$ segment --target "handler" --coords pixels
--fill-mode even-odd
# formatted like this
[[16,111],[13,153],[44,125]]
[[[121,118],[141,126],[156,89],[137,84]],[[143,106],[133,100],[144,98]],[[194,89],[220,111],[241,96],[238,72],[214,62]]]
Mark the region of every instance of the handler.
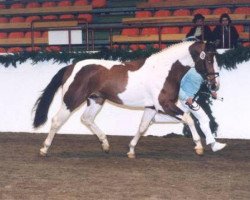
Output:
[[[225,143],[216,142],[216,141],[213,135],[209,126],[209,119],[208,117],[202,108],[194,99],[195,94],[197,93],[200,88],[201,84],[203,83],[203,79],[201,75],[197,72],[195,68],[190,68],[190,69],[184,76],[181,81],[179,95],[179,99],[181,103],[181,109],[185,112],[191,112],[199,121],[201,130],[202,130],[206,138],[206,144],[211,146],[212,151],[215,152],[223,149],[226,145]],[[214,98],[217,98],[217,95],[215,91],[210,92]]]

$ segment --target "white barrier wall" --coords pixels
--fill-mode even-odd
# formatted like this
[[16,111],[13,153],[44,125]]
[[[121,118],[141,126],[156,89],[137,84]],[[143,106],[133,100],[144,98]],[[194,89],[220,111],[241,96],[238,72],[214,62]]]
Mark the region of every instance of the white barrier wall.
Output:
[[[12,67],[4,68],[4,66],[0,66],[0,89],[1,93],[0,102],[0,132],[35,132],[48,133],[52,117],[57,111],[60,106],[61,100],[61,90],[57,93],[50,108],[49,115],[49,119],[44,126],[36,130],[32,129],[32,108],[40,93],[47,85],[56,72],[66,64],[58,64],[51,61],[40,63],[33,65],[31,61],[21,64],[16,68]],[[212,107],[214,114],[219,125],[218,138],[235,138],[250,139],[250,124],[249,119],[250,107],[249,103],[250,95],[250,81],[249,77],[250,71],[250,62],[238,64],[238,69],[230,71],[221,69],[221,88],[218,94],[224,98],[224,102],[215,101]],[[121,108],[109,103],[105,103],[105,105],[97,117],[96,122],[105,133],[109,135],[134,135],[139,125],[142,114],[142,110],[129,109]],[[73,115],[61,129],[58,133],[79,134],[88,134],[92,133],[79,121],[84,108],[84,106],[77,111]],[[182,124],[153,124],[147,132],[147,135],[153,135],[162,136],[173,132],[178,134],[182,134]]]

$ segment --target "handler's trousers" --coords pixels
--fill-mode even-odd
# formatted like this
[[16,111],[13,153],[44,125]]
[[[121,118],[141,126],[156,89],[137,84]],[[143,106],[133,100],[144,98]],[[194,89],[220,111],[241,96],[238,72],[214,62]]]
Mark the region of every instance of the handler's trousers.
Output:
[[192,104],[194,108],[192,110],[187,104],[186,106],[186,101],[182,101],[180,100],[177,105],[177,106],[185,112],[191,112],[196,118],[199,122],[200,123],[200,127],[206,138],[206,143],[207,145],[215,142],[215,139],[211,131],[209,123],[210,121],[207,115],[203,109],[195,102]]

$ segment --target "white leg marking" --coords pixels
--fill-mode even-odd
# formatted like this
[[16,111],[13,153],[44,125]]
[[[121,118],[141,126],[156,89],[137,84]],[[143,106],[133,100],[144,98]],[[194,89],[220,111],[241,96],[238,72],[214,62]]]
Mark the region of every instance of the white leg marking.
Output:
[[105,152],[108,152],[109,150],[109,143],[106,136],[94,122],[94,120],[99,111],[101,110],[102,106],[102,105],[96,103],[94,100],[90,99],[90,104],[86,109],[81,117],[81,119],[82,123],[86,125],[99,139],[102,144],[102,147]]
[[61,107],[56,115],[52,118],[52,122],[50,131],[43,145],[45,145],[40,149],[40,153],[42,156],[46,156],[47,153],[49,148],[51,145],[54,137],[56,133],[62,125],[66,122],[69,117],[71,112],[67,109],[65,104],[63,102],[61,106]]
[[135,147],[139,140],[141,136],[142,135],[143,135],[149,126],[156,113],[156,110],[147,108],[144,111],[144,113],[140,124],[139,129],[136,135],[134,136],[129,145],[129,152],[127,154],[129,158],[135,158]]
[[201,155],[203,155],[204,151],[204,149],[201,142],[201,139],[195,127],[194,121],[193,120],[189,113],[184,113],[182,120],[189,126],[192,136],[193,140],[196,145],[194,149],[195,149],[196,153],[196,154]]
[[175,118],[168,115],[157,113],[154,118],[154,122],[159,123],[184,123],[188,125],[191,131],[193,140],[196,145],[194,149],[198,155],[202,155],[204,151],[201,141],[201,139],[195,127],[194,122],[190,115],[188,113],[184,113],[184,114],[181,121]]

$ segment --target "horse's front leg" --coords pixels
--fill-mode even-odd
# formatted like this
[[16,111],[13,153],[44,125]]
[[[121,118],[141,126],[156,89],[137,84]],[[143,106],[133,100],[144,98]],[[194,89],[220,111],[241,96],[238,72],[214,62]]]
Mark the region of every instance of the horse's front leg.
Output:
[[184,123],[188,125],[192,134],[192,137],[195,144],[195,147],[194,147],[196,154],[201,155],[205,152],[204,151],[201,141],[201,139],[195,127],[194,122],[192,118],[188,113],[183,113],[180,117],[180,114],[178,117],[164,114],[160,113],[157,113],[154,118],[154,122],[159,123]]
[[201,139],[195,127],[194,121],[193,120],[189,113],[185,112],[184,114],[183,110],[176,105],[174,104],[169,104],[168,110],[169,109],[175,113],[175,116],[177,116],[181,118],[182,122],[188,125],[190,129],[192,136],[193,140],[195,144],[196,145],[194,149],[195,149],[196,154],[201,155],[203,155],[204,151],[204,149],[201,142]]
[[145,133],[148,128],[150,124],[150,123],[154,117],[157,112],[155,109],[151,108],[145,108],[138,131],[136,135],[134,136],[129,145],[129,152],[127,154],[129,158],[135,158],[135,147],[137,144],[141,136]]
[[172,114],[171,112],[175,113],[174,114],[173,116],[182,116],[180,117],[182,121],[182,122],[187,124],[189,126],[192,136],[193,140],[196,145],[194,149],[195,149],[197,155],[203,155],[204,151],[201,141],[201,139],[195,127],[194,122],[192,118],[189,113],[184,113],[183,110],[176,105],[172,103],[169,103],[167,109],[165,111],[166,113],[170,112],[168,113]]

